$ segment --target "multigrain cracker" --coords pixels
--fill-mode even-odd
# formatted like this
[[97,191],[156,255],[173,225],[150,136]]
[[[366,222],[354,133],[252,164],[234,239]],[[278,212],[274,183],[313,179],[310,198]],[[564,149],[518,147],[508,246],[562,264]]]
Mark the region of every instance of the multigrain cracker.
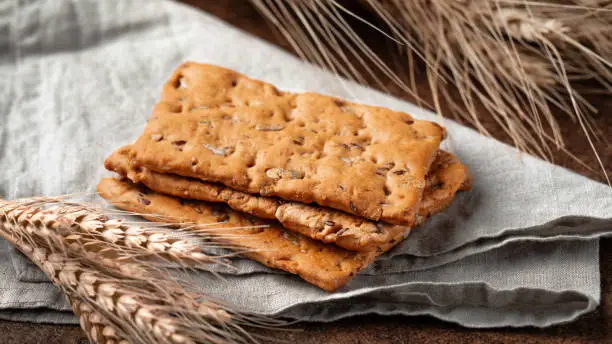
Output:
[[133,146],[132,157],[140,165],[155,171],[220,183],[239,191],[304,203],[315,203],[372,220],[401,225],[414,225],[425,184],[425,177],[446,131],[435,123],[417,120],[406,114],[383,108],[357,104],[313,93],[294,94],[280,91],[273,86],[220,67],[186,62],[179,67],[164,88],[161,97],[143,133]]
[[278,223],[262,220],[233,211],[225,205],[208,203],[199,201],[186,201],[173,197],[145,190],[132,183],[105,177],[98,185],[97,190],[101,196],[120,209],[138,213],[151,221],[160,222],[183,223],[189,225],[208,225],[197,227],[199,231],[218,236],[220,241],[244,251],[243,255],[269,267],[283,270],[298,275],[306,281],[327,291],[333,291],[343,286],[354,276],[374,260],[376,256],[391,248],[394,244],[388,244],[370,252],[356,252],[345,250],[333,245],[326,245],[299,234],[283,229]]
[[[128,178],[133,182],[140,183],[157,192],[179,197],[205,201],[226,203],[235,210],[261,218],[279,221],[284,228],[298,232],[310,238],[328,243],[332,243],[349,250],[363,251],[391,242],[406,232],[405,226],[392,225],[381,222],[375,223],[340,211],[292,202],[284,203],[276,198],[252,195],[231,189],[220,184],[204,182],[199,180],[155,172],[137,165],[129,161],[129,145],[116,151],[104,161],[106,168]],[[419,212],[419,223],[429,216],[442,210],[451,202],[455,194],[470,178],[468,171],[452,154],[440,151],[426,180],[427,184]]]

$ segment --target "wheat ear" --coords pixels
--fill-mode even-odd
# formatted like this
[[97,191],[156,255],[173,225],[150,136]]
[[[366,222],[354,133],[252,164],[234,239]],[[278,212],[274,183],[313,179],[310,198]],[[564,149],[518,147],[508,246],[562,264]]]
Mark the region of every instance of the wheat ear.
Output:
[[[0,203],[0,212],[6,207],[10,207],[13,218],[9,225],[22,225],[31,234],[39,235],[49,240],[55,240],[55,244],[69,245],[72,249],[85,248],[88,253],[100,253],[107,256],[106,259],[126,259],[160,257],[185,264],[203,266],[213,263],[223,263],[222,259],[204,254],[195,240],[191,241],[184,239],[189,236],[183,233],[131,225],[119,219],[110,219],[105,215],[84,206],[71,204],[58,204],[55,198],[39,199],[36,204],[18,202],[14,203]],[[193,235],[192,239],[202,239]]]

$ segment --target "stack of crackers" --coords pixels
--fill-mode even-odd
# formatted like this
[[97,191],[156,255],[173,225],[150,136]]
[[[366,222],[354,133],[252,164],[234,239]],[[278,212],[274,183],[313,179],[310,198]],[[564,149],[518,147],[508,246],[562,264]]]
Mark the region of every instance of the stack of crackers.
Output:
[[363,105],[313,93],[297,94],[279,91],[272,85],[252,79],[233,71],[212,65],[185,63],[179,67],[167,83],[141,136],[131,145],[117,149],[105,162],[106,168],[119,174],[122,178],[105,178],[98,185],[98,193],[118,208],[139,213],[150,220],[157,221],[197,224],[233,247],[240,247],[244,255],[267,266],[287,271],[324,290],[333,291],[345,285],[352,277],[405,238],[412,229],[450,204],[458,191],[470,189],[471,179],[467,168],[452,154],[438,150],[446,130],[436,123],[417,120],[406,114],[383,108]]

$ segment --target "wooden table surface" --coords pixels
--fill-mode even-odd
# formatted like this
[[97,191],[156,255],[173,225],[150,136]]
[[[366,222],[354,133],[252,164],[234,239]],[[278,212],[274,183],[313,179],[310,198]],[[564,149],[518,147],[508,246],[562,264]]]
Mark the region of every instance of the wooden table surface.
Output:
[[[612,343],[612,240],[602,240],[600,254],[602,289],[601,306],[595,311],[569,324],[543,329],[530,328],[473,330],[440,321],[427,316],[407,317],[360,316],[326,324],[311,323],[294,326],[298,331],[292,332],[262,332],[267,335],[295,343],[478,343]],[[289,45],[275,32],[246,0],[181,0],[222,19],[243,30],[258,36],[291,52]],[[16,343],[27,344],[42,343],[49,344],[60,343],[65,344],[88,343],[79,326],[67,326],[32,324],[0,321],[0,343]],[[587,169],[563,154],[556,154],[554,162],[591,178],[603,181],[603,176],[585,139],[574,123],[562,115],[558,115],[559,120],[563,129],[570,151],[587,163],[591,170]],[[595,123],[606,136],[612,135],[612,98],[591,99],[601,113],[595,117]],[[612,143],[599,143],[598,148],[609,175],[612,174]],[[417,80],[421,90],[419,95],[426,100],[432,98],[422,73],[417,73]],[[508,141],[483,111],[482,116],[487,127],[499,140]],[[394,95],[409,100],[413,100],[389,84],[387,89]],[[383,51],[386,47],[377,45],[380,36],[373,35],[369,41],[374,48]],[[370,34],[365,30],[366,37]]]

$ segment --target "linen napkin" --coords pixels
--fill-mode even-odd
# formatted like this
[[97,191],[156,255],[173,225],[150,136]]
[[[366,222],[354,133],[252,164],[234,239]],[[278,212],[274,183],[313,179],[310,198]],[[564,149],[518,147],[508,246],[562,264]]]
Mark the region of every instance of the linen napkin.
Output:
[[[429,314],[470,327],[545,325],[568,321],[595,308],[599,302],[598,237],[612,229],[612,191],[609,187],[527,155],[418,107],[334,76],[204,13],[170,1],[29,0],[19,2],[0,0],[0,31],[9,33],[0,37],[0,75],[2,79],[0,146],[0,195],[9,198],[84,192],[92,194],[101,176],[109,175],[103,168],[103,160],[112,150],[138,137],[165,80],[179,63],[186,60],[219,64],[292,91],[313,91],[406,112],[417,118],[438,121],[448,129],[449,137],[443,147],[455,153],[472,171],[475,181],[473,190],[459,195],[449,209],[412,231],[411,237],[379,260],[340,291],[332,294],[323,292],[293,276],[282,274],[245,259],[235,259],[236,272],[225,271],[225,282],[204,273],[192,275],[204,289],[242,308],[265,314],[278,314],[304,320],[329,321],[356,314]],[[52,288],[43,275],[13,250],[0,264],[12,264],[15,270],[0,280],[0,309],[15,309],[19,303],[21,319],[28,319],[24,310],[31,309],[32,321],[60,321],[39,312]],[[14,298],[20,289],[37,290],[27,298]],[[64,309],[49,301],[48,310]],[[37,310],[27,306],[31,300],[38,301]],[[11,312],[0,312],[2,318]]]

